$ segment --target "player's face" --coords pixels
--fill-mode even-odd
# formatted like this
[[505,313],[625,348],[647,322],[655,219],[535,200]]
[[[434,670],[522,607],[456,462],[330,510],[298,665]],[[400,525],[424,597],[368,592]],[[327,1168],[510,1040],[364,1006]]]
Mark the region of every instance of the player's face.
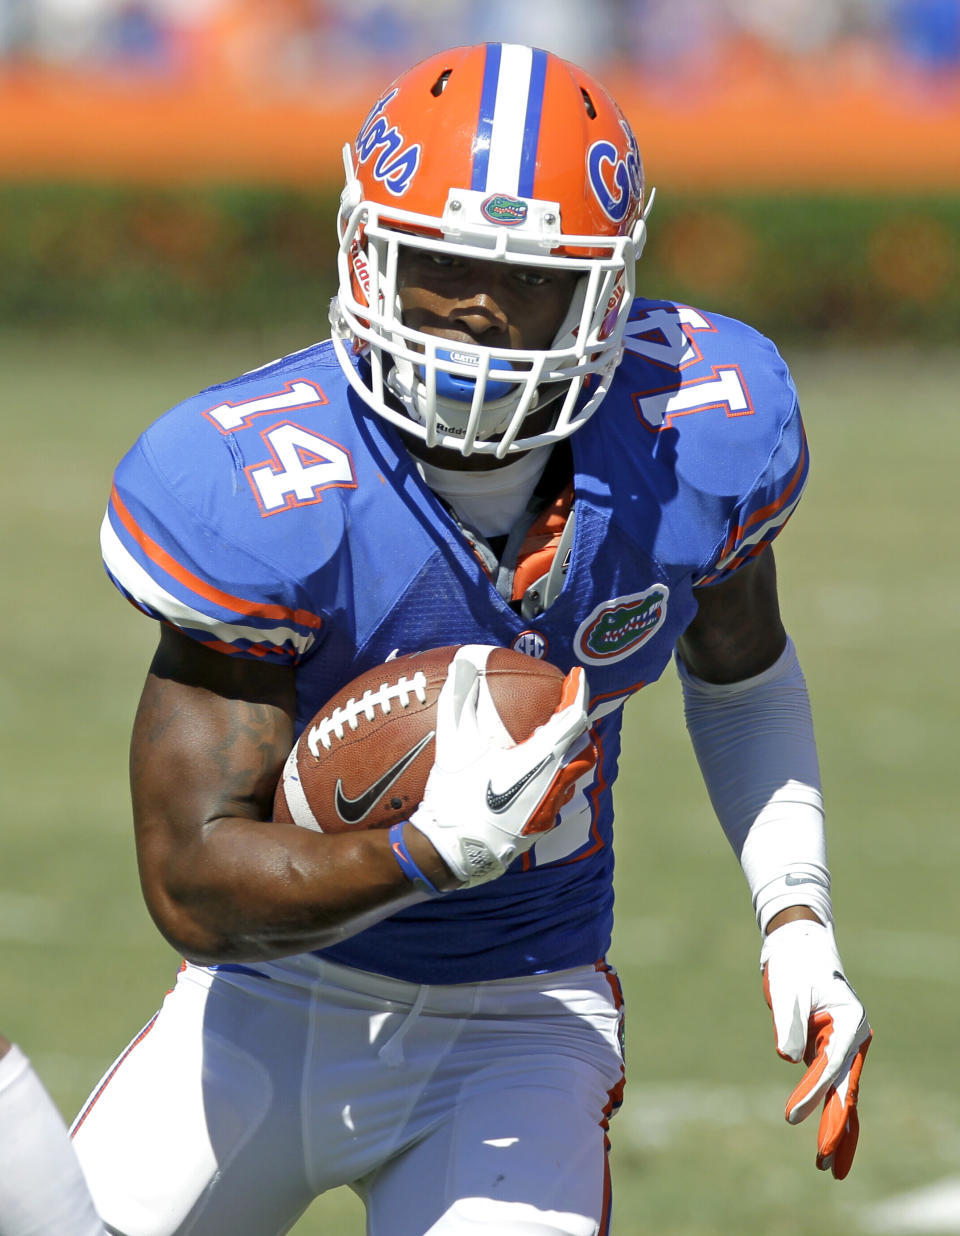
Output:
[[465,258],[408,248],[401,255],[398,280],[404,324],[413,329],[457,342],[473,343],[488,347],[533,350],[550,349],[572,300],[577,273]]

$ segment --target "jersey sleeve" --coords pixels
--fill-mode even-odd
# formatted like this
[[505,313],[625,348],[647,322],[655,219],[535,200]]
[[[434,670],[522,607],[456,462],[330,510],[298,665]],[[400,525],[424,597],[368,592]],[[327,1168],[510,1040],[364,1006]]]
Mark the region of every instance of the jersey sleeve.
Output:
[[238,512],[231,530],[231,495],[203,482],[212,471],[209,461],[186,459],[175,481],[164,474],[145,434],[118,466],[101,530],[101,548],[107,575],[126,598],[147,616],[172,624],[190,637],[224,653],[292,665],[309,653],[321,638],[323,618],[303,602],[302,589],[244,535],[244,523]]
[[759,473],[744,495],[732,507],[724,529],[724,537],[713,560],[693,582],[696,587],[712,586],[722,582],[758,555],[779,535],[798,505],[805,488],[809,467],[809,451],[795,390],[784,370],[788,407],[773,445]]

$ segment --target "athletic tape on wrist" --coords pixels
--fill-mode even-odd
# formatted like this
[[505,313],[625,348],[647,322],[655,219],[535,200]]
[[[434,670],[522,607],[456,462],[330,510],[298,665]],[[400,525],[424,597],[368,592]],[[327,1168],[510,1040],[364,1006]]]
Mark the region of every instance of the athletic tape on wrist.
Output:
[[444,895],[442,890],[437,888],[429,878],[419,867],[409,851],[404,836],[404,828],[406,821],[402,821],[390,827],[389,836],[392,853],[405,876],[416,887],[432,896],[436,897]]

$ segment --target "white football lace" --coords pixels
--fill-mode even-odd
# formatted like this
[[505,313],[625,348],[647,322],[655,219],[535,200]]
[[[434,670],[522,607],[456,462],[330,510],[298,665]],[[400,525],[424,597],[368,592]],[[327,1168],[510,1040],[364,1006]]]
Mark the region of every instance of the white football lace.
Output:
[[412,694],[420,704],[426,703],[426,675],[418,670],[411,679],[404,675],[394,684],[384,683],[375,691],[367,690],[358,701],[352,697],[343,706],[338,708],[311,727],[307,739],[308,748],[315,757],[319,757],[319,747],[329,750],[332,744],[332,738],[343,739],[346,725],[355,732],[362,716],[369,721],[375,720],[377,707],[386,715],[390,715],[394,700],[403,708],[408,708]]

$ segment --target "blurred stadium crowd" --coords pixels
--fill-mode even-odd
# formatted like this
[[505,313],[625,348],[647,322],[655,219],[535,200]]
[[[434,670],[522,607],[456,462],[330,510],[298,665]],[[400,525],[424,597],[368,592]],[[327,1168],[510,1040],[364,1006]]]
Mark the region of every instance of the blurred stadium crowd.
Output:
[[492,38],[544,45],[588,67],[612,65],[664,82],[702,81],[718,65],[741,65],[753,71],[817,73],[837,69],[875,83],[887,75],[928,84],[954,76],[960,67],[960,0],[545,0],[544,4],[512,0],[123,0],[0,0],[0,74],[53,69],[176,84],[212,79],[283,92],[324,89],[359,71],[382,74],[440,48]]

